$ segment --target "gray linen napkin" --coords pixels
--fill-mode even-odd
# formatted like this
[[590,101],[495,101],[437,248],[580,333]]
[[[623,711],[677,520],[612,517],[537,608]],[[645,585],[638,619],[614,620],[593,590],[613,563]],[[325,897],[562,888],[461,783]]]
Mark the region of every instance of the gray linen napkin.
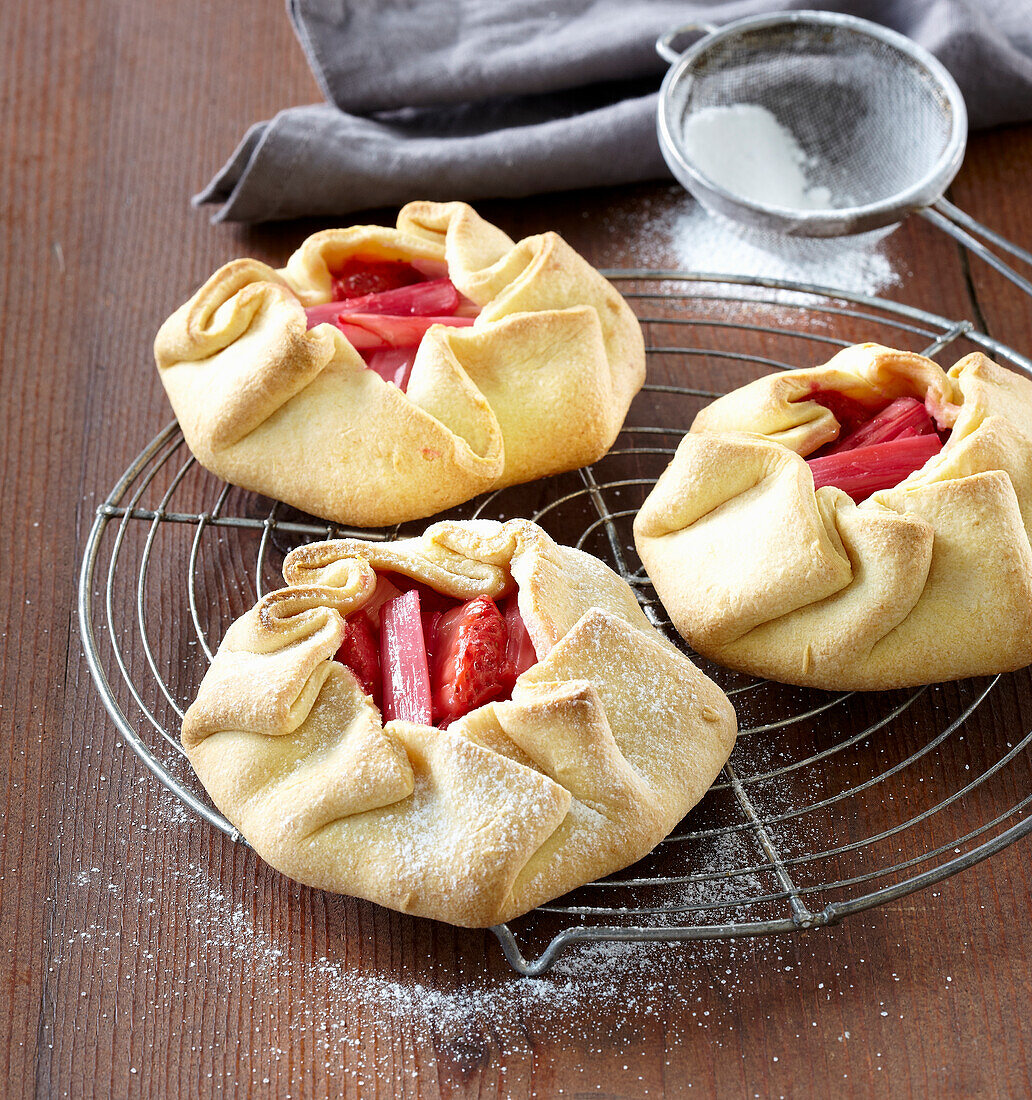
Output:
[[907,34],[935,53],[953,73],[966,97],[973,127],[1032,119],[1032,0],[872,0],[787,4],[772,0],[729,0],[711,5],[675,0],[304,0],[288,0],[289,14],[328,103],[289,109],[251,127],[228,162],[193,202],[223,204],[212,220],[255,222],[309,215],[334,215],[421,198],[439,199],[505,197],[666,177],[655,134],[656,91],[667,65],[655,54],[654,40],[669,28],[691,20],[724,23],[747,14],[802,7],[851,12]]

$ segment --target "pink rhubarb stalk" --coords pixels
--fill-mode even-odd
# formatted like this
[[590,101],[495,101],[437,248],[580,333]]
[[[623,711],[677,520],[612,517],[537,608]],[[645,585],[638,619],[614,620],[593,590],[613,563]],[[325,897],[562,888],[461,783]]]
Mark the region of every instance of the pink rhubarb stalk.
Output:
[[537,655],[519,610],[517,597],[515,593],[507,600],[504,613],[508,637],[506,655],[513,665],[517,677],[538,662]]
[[356,349],[362,350],[391,347],[396,348],[416,348],[428,329],[435,324],[457,327],[471,326],[475,318],[448,316],[396,316],[373,314],[341,313],[336,324]]
[[337,318],[343,310],[347,308],[348,304],[347,300],[337,300],[305,308],[308,330],[319,324],[324,323],[336,324]]
[[807,461],[813,475],[815,489],[831,485],[846,491],[858,504],[879,490],[892,488],[922,466],[941,449],[942,443],[936,434],[901,437],[885,442],[813,458]]
[[396,316],[417,316],[450,315],[460,306],[461,296],[449,279],[444,278],[366,295],[346,300],[338,306],[338,312],[391,315]]
[[383,679],[383,716],[385,721],[400,720],[427,725],[431,724],[432,709],[429,671],[420,610],[420,599],[418,591],[411,589],[387,601],[380,609],[381,633],[381,664]]
[[377,584],[372,595],[363,610],[373,625],[379,630],[381,609],[385,603],[401,594],[401,589],[394,584],[385,575],[377,575]]
[[306,316],[309,329],[320,323],[337,323],[348,318],[350,314],[371,315],[398,318],[418,316],[443,318],[453,316],[464,301],[449,279],[440,279],[347,299],[342,299],[306,308]]
[[392,383],[404,392],[407,387],[417,348],[381,348],[366,353],[365,357],[368,368],[380,375],[386,381]]
[[841,437],[825,454],[833,454],[890,441],[894,439],[914,436],[935,434],[935,426],[923,403],[912,397],[901,397],[892,402],[880,413],[847,435]]

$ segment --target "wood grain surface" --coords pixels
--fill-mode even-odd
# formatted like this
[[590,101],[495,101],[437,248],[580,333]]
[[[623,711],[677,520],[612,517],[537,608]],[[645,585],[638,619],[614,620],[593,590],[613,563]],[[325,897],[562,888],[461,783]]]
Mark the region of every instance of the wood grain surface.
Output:
[[[253,121],[319,96],[280,5],[207,5],[195,0],[62,0],[45,6],[16,0],[0,12],[0,75],[4,137],[0,162],[0,325],[3,339],[0,707],[0,1020],[0,1089],[5,1097],[625,1097],[1028,1096],[1032,1089],[1027,998],[1032,918],[1027,843],[1018,843],[966,873],[820,932],[768,939],[579,954],[552,976],[532,983],[512,976],[493,936],[419,921],[293,885],[185,810],[129,754],[99,700],[82,654],[75,614],[76,574],[96,506],[139,450],[171,418],[149,353],[156,326],[217,265],[243,253],[280,263],[315,223],[215,228],[187,203]],[[555,227],[599,267],[678,266],[684,259],[677,227],[691,224],[692,200],[666,183],[483,204],[483,212],[514,235]],[[1021,352],[1032,355],[1032,303],[920,218],[912,218],[878,247],[895,280],[881,293],[952,317],[968,317]],[[1032,125],[976,135],[950,197],[994,228],[1032,247]],[[1032,692],[1026,674],[1003,681],[950,759],[929,758],[919,781],[958,784],[992,749],[1032,728]],[[159,545],[152,566],[151,630],[175,641],[182,576]],[[939,707],[958,707],[978,685],[937,689],[887,754],[925,744]],[[1002,790],[964,803],[953,822],[954,835],[1029,792],[1027,761]],[[213,550],[227,576],[249,567],[230,540]],[[873,804],[848,823],[825,822],[824,829],[869,828],[889,811]],[[120,580],[115,602],[132,608],[135,590]],[[901,788],[895,813],[917,794]]]

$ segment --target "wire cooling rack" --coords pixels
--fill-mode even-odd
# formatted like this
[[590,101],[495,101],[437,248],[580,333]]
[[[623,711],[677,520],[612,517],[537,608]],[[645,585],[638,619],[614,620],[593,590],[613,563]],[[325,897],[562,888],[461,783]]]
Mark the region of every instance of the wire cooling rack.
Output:
[[[673,941],[758,935],[817,928],[939,882],[1000,850],[1032,829],[1032,733],[1028,729],[1032,684],[1027,673],[884,693],[826,693],[750,679],[691,655],[729,694],[740,717],[739,743],[714,787],[665,842],[631,869],[580,889],[494,931],[511,966],[524,975],[542,974],[572,944],[588,941]],[[128,744],[158,779],[202,818],[240,844],[243,837],[209,802],[186,762],[177,736],[182,716],[228,624],[279,581],[283,555],[301,542],[349,535],[388,540],[419,532],[426,522],[361,532],[326,523],[219,481],[196,465],[175,422],[150,442],[97,509],[80,574],[79,611],[85,655],[103,703]],[[681,646],[634,552],[630,523],[701,404],[763,373],[824,361],[839,347],[866,339],[943,357],[944,366],[974,348],[1032,377],[1032,362],[963,322],[868,296],[791,282],[676,272],[608,271],[636,310],[646,333],[650,380],[635,402],[611,454],[577,472],[489,494],[447,514],[455,518],[528,516],[560,540],[597,554],[631,583],[651,621]]]

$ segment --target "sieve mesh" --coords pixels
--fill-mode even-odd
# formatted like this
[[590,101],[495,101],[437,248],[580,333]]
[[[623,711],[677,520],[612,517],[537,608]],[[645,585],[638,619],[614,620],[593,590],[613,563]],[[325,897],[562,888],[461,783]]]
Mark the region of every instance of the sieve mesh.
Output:
[[936,81],[916,58],[887,42],[869,37],[853,28],[803,25],[750,28],[717,41],[699,56],[677,89],[677,133],[682,134],[686,117],[702,108],[754,104],[766,109],[795,136],[810,159],[807,173],[812,184],[830,188],[833,206],[850,207],[880,202],[908,189],[933,170],[948,146],[952,129],[950,106]]
[[[680,56],[666,76],[659,103],[659,136],[664,155],[677,178],[711,210],[757,227],[806,236],[829,236],[860,232],[888,225],[939,199],[960,166],[968,127],[963,100],[953,80],[937,60],[910,40],[867,21],[833,13],[795,12],[742,20],[709,34]],[[733,194],[694,163],[683,137],[687,120],[700,110],[753,104],[770,112],[795,138],[808,158],[806,174],[811,185],[831,192],[831,209],[816,211],[790,210]],[[663,55],[675,57],[666,38],[657,45]],[[729,128],[725,141],[743,140]]]

